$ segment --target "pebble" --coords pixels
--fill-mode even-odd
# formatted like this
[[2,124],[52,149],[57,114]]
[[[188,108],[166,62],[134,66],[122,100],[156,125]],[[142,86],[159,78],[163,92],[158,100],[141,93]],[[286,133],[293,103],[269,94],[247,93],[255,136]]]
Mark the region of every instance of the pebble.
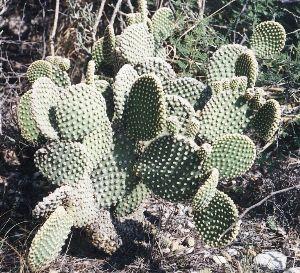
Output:
[[254,259],[254,263],[258,265],[259,266],[270,269],[271,270],[285,270],[286,268],[287,257],[283,254],[281,252],[275,251],[267,251],[269,252],[262,253],[257,255]]
[[294,268],[290,268],[287,270],[283,272],[285,273],[300,273],[300,267],[295,267]]
[[192,237],[188,237],[184,239],[186,240],[183,241],[183,245],[190,247],[194,247],[195,245],[195,239]]
[[227,253],[231,256],[238,256],[239,254],[238,250],[231,248],[227,250]]
[[212,258],[216,264],[220,265],[225,264],[227,264],[228,263],[225,257],[220,255],[213,255]]

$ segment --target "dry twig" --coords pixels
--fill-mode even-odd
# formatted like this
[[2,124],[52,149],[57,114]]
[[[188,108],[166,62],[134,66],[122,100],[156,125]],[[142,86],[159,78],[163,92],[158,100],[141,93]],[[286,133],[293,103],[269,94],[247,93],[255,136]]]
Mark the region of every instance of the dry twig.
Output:
[[118,0],[118,1],[115,7],[110,21],[110,25],[113,25],[114,22],[118,12],[121,6],[122,2],[122,0]]
[[242,218],[244,218],[246,214],[247,214],[253,209],[261,205],[267,201],[267,200],[276,195],[287,192],[292,190],[296,190],[300,189],[300,184],[297,185],[289,187],[276,191],[272,192],[267,196],[255,204],[245,209],[241,215],[240,213],[240,215],[236,221],[220,235],[219,238],[220,239],[232,229],[236,224],[241,222]]
[[93,42],[97,41],[96,40],[97,29],[99,24],[104,10],[104,5],[105,7],[106,0],[102,0],[101,3],[100,8],[99,8],[95,24],[94,23],[92,35]]
[[58,19],[59,10],[60,0],[56,0],[55,13],[53,25],[52,32],[50,38],[50,45],[51,55],[53,56],[55,55],[54,46],[54,39],[56,34]]

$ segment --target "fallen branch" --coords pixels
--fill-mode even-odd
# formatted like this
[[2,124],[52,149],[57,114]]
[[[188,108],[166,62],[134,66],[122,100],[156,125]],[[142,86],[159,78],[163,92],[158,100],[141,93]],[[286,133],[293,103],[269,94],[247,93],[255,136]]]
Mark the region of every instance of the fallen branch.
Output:
[[253,209],[261,205],[267,201],[267,200],[276,195],[279,194],[287,192],[291,190],[300,189],[300,184],[297,185],[289,187],[276,191],[272,192],[267,196],[255,204],[249,207],[243,211],[235,222],[227,229],[220,235],[219,239],[220,239],[230,231],[236,224],[241,222],[242,218],[244,218],[246,214],[247,214]]
[[54,39],[56,34],[58,19],[59,10],[60,0],[56,0],[55,12],[53,25],[52,32],[50,38],[50,47],[51,55],[53,56],[55,55],[54,46]]
[[118,12],[121,6],[122,2],[122,0],[118,0],[118,1],[114,9],[111,19],[109,24],[112,25],[113,25],[114,22]]
[[104,10],[104,5],[105,7],[106,0],[102,0],[101,3],[100,7],[99,8],[96,20],[94,25],[93,28],[92,37],[94,43],[96,40],[97,29],[99,24]]

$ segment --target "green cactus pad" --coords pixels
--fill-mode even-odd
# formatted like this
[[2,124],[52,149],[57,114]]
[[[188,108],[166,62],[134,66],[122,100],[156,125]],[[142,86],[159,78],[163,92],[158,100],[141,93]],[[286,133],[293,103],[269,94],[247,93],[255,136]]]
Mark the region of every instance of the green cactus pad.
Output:
[[138,2],[138,11],[140,12],[142,21],[145,22],[146,22],[148,14],[147,4],[147,0],[140,0],[136,1]]
[[61,101],[58,103],[56,115],[57,124],[61,139],[73,141],[82,140],[87,135],[93,131],[99,126],[101,126],[102,121],[106,116],[106,107],[104,98],[100,93],[96,91],[94,86],[89,85],[82,83],[68,87],[68,91],[63,94]]
[[165,90],[166,94],[182,96],[181,97],[188,100],[193,106],[200,103],[197,102],[202,99],[199,97],[203,97],[204,103],[205,104],[209,98],[205,99],[204,95],[204,91],[206,87],[203,83],[193,78],[188,77],[184,77],[182,78],[178,78],[170,82],[168,86]]
[[117,37],[116,44],[116,50],[118,58],[120,58],[120,62],[123,63],[136,64],[143,61],[148,57],[154,56],[154,41],[153,34],[149,33],[148,28],[145,24],[141,23],[142,24],[135,24],[127,27],[122,34]]
[[177,116],[169,116],[166,121],[166,128],[169,133],[169,134],[174,135],[178,134],[180,129],[181,124],[180,123]]
[[135,24],[143,23],[142,22],[142,18],[141,13],[137,12],[136,13],[132,13],[126,14],[125,21],[128,26]]
[[177,117],[180,124],[180,131],[178,132],[182,133],[185,132],[190,119],[195,116],[195,112],[193,107],[192,106],[189,102],[189,101],[179,96],[175,95],[166,95],[167,111],[167,115],[170,116],[175,116]]
[[208,67],[208,71],[207,78],[209,85],[213,82],[218,81],[236,76],[236,63],[240,55],[248,50],[246,47],[236,44],[232,44],[230,45],[226,45],[222,46],[215,52],[210,60]]
[[114,64],[115,60],[115,52],[116,42],[116,38],[113,27],[110,25],[108,25],[105,30],[104,33],[103,45],[102,49],[103,55],[103,61],[108,64]]
[[217,187],[219,180],[219,174],[218,169],[214,168],[209,172],[209,173],[203,184],[199,189],[193,199],[193,209],[197,211],[199,211],[205,209],[210,203],[214,197],[217,191]]
[[22,95],[22,96],[19,103],[17,111],[18,122],[19,128],[20,128],[22,137],[28,141],[34,143],[38,142],[38,141],[40,137],[40,130],[39,130],[35,121],[32,116],[30,107],[31,101],[32,90],[29,90],[29,91]]
[[114,215],[121,217],[128,215],[134,212],[140,205],[143,201],[145,199],[149,196],[149,191],[147,187],[142,183],[140,183],[134,187],[129,193],[127,193],[117,205],[114,211]]
[[89,85],[91,85],[95,84],[95,73],[96,65],[94,60],[90,60],[87,65],[87,68],[85,78],[85,83]]
[[131,141],[121,134],[119,134],[114,136],[114,146],[111,152],[105,155],[99,163],[96,169],[94,169],[91,175],[91,179],[96,193],[96,199],[100,206],[104,207],[108,207],[112,205],[116,205],[121,199],[124,195],[128,186],[135,180],[130,172],[132,163],[135,159],[135,155],[134,153],[135,147],[135,143]]
[[47,77],[52,78],[52,72],[53,72],[51,63],[44,60],[39,60],[34,62],[29,66],[26,74],[28,79],[31,83],[33,83],[40,77]]
[[212,150],[206,161],[204,162],[203,167],[205,170],[209,170],[216,167],[219,171],[220,178],[233,178],[240,175],[244,173],[251,167],[254,162],[256,155],[256,150],[255,145],[250,138],[244,135],[234,134],[229,135],[225,135],[215,141],[212,146]]
[[155,75],[147,74],[140,77],[134,82],[129,95],[124,115],[124,122],[127,135],[134,140],[149,140],[161,133],[164,128],[166,117],[166,104],[163,89],[160,81]]
[[168,8],[164,7],[162,7],[157,10],[154,14],[151,20],[153,28],[152,28],[155,41],[158,44],[160,44],[172,35],[174,27],[173,23],[174,19],[174,16],[172,10]]
[[[238,233],[239,229],[238,216],[238,212],[236,207],[232,200],[224,193],[217,190],[214,196],[208,206],[203,209],[198,210],[194,208],[193,214],[194,214],[193,218],[197,229],[198,230],[203,241],[208,245],[214,247],[222,247],[227,245],[231,243],[236,237]],[[221,237],[221,236],[232,224],[233,227]]]
[[251,47],[259,57],[270,57],[274,55],[279,53],[284,47],[286,38],[286,34],[285,30],[281,24],[277,22],[273,21],[268,21],[260,23],[256,26],[253,34],[250,41]]
[[51,183],[55,184],[60,185],[66,180],[70,181],[70,183],[75,183],[86,173],[91,173],[92,164],[90,160],[89,155],[84,145],[80,143],[74,142],[53,142],[38,150],[35,154],[34,161],[37,167],[42,173],[45,177],[49,179]]
[[47,56],[45,60],[55,65],[59,66],[60,69],[64,71],[68,71],[70,68],[70,60],[66,58],[59,56]]
[[272,99],[266,102],[258,111],[255,115],[252,121],[252,124],[259,137],[266,141],[270,140],[278,129],[280,121],[281,115],[281,111],[280,106],[278,102]]
[[32,117],[35,121],[37,126],[42,134],[46,139],[58,140],[58,134],[54,127],[56,127],[55,120],[55,116],[54,112],[58,102],[60,98],[60,93],[58,88],[49,78],[43,77],[39,77],[41,78],[37,79],[33,86],[30,97],[30,105]]
[[108,81],[104,80],[100,80],[96,79],[95,82],[96,90],[102,94],[105,100],[106,106],[106,112],[109,119],[111,121],[114,115],[115,107],[113,95],[113,92],[111,84]]
[[160,58],[164,60],[166,60],[168,54],[166,48],[162,46],[157,46],[156,44],[155,49],[154,56],[158,58]]
[[68,214],[62,206],[59,206],[50,216],[46,221],[43,226],[39,229],[32,242],[31,245],[28,256],[28,263],[31,270],[35,272],[40,270],[43,267],[47,265],[57,257],[62,247],[70,232],[73,223],[73,219]]
[[201,175],[200,168],[202,163],[197,153],[199,147],[192,141],[180,135],[166,135],[157,138],[150,143],[139,158],[134,168],[136,173],[153,193],[169,201],[173,201],[174,202],[187,200],[194,196],[198,188],[201,183],[200,179]]
[[230,79],[230,89],[235,90],[239,89],[240,87],[243,91],[244,90],[247,88],[248,80],[246,76],[237,76],[239,77],[234,77]]
[[254,87],[255,85],[258,74],[258,64],[254,54],[251,50],[249,50],[239,55],[235,65],[235,72],[236,76],[246,76],[248,80],[248,87]]
[[98,165],[102,159],[104,155],[108,153],[112,150],[113,144],[113,134],[112,130],[111,125],[107,117],[106,118],[106,119],[102,121],[100,126],[90,133],[84,137],[83,142],[82,142],[85,146],[89,154],[89,155],[94,167]]
[[97,40],[93,47],[92,52],[92,58],[95,62],[96,66],[98,69],[102,66],[105,61],[104,62],[103,47],[103,43],[104,39],[102,36],[101,38]]
[[119,71],[116,76],[115,79],[113,86],[113,97],[115,109],[114,114],[113,121],[116,122],[121,120],[123,116],[124,108],[124,107],[129,95],[129,93],[133,84],[137,79],[138,75],[134,68],[129,64],[125,64]]
[[194,116],[192,116],[188,121],[186,125],[186,130],[185,135],[190,138],[195,139],[197,134],[198,134],[200,127],[200,123],[198,119]]
[[51,79],[52,79],[54,83],[60,87],[66,87],[71,85],[70,79],[67,73],[60,68],[60,67],[56,65],[52,65],[52,75]]
[[170,81],[175,80],[176,76],[176,72],[172,69],[171,65],[167,63],[167,62],[160,58],[154,57],[150,57],[152,58],[148,58],[144,61],[136,65],[135,68],[139,75],[154,73],[160,79],[164,89],[167,89],[169,85]]
[[218,138],[225,134],[231,134],[238,133],[242,134],[249,124],[252,112],[247,103],[247,100],[243,97],[246,90],[242,88],[238,88],[237,90],[226,90],[212,96],[202,111],[197,112],[196,114],[200,122],[200,126],[199,137],[209,142],[213,142]]

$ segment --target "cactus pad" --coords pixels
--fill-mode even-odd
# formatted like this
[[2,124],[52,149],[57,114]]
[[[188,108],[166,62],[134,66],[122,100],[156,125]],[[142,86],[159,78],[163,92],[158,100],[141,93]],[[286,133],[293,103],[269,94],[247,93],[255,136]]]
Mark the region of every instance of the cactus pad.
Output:
[[55,259],[58,255],[62,247],[70,232],[73,223],[73,219],[68,214],[62,206],[59,206],[50,216],[46,221],[43,226],[39,229],[32,242],[31,245],[28,256],[28,262],[30,267],[32,271],[37,271],[48,264]]
[[190,103],[185,99],[179,96],[175,95],[168,95],[166,96],[167,110],[167,115],[170,116],[175,116],[177,117],[180,124],[180,128],[179,132],[183,133],[184,132],[185,132],[190,119],[195,116],[195,112],[194,109]]
[[116,38],[113,27],[110,25],[108,25],[104,32],[103,47],[102,46],[103,54],[103,61],[108,64],[113,64],[115,61],[115,52],[116,42]]
[[256,155],[256,149],[254,144],[250,138],[244,135],[234,134],[232,135],[225,135],[220,138],[213,143],[211,152],[207,159],[204,163],[203,166],[204,169],[209,170],[216,167],[219,171],[220,178],[233,178],[244,173],[251,167],[254,162]]
[[235,75],[238,76],[246,76],[248,81],[248,87],[254,87],[255,85],[258,74],[258,64],[254,54],[251,50],[249,50],[239,55],[235,65]]
[[[193,78],[185,77],[181,78],[178,78],[170,82],[168,87],[164,90],[166,94],[178,95],[185,99],[186,99],[194,106],[200,98],[202,96],[204,101],[205,99],[203,96],[206,88],[206,87],[203,83]],[[204,104],[207,102],[205,100]]]
[[132,64],[136,64],[143,61],[145,58],[149,57],[154,56],[154,41],[153,34],[149,33],[148,28],[145,24],[141,23],[142,24],[135,24],[127,27],[121,35],[117,37],[116,46],[117,56],[121,59],[120,62]]
[[258,111],[255,115],[252,121],[252,124],[255,130],[259,136],[260,137],[265,141],[266,141],[270,140],[278,129],[280,121],[281,113],[281,111],[280,106],[278,102],[272,99],[266,102]]
[[49,179],[51,183],[60,185],[66,180],[70,182],[70,184],[77,183],[77,180],[81,178],[83,174],[91,172],[92,165],[87,151],[84,145],[76,142],[54,142],[49,144],[43,148],[39,149],[35,154],[34,160],[36,165],[45,177]]
[[249,107],[246,100],[243,96],[246,90],[238,88],[237,90],[231,90],[229,89],[215,95],[213,95],[206,105],[203,110],[196,113],[199,118],[200,126],[199,137],[204,139],[207,141],[212,142],[223,135],[226,134],[242,133],[247,127],[249,123],[252,112]]
[[131,89],[127,103],[124,118],[126,132],[129,137],[135,140],[149,140],[155,137],[160,133],[161,133],[164,127],[166,118],[166,104],[163,89],[159,79],[155,75],[147,74],[138,78],[134,83]]
[[101,38],[97,40],[93,47],[92,52],[92,58],[95,62],[96,66],[98,69],[102,66],[104,62],[103,47],[103,42],[104,38],[102,36]]
[[159,8],[154,14],[151,20],[152,22],[152,29],[155,41],[158,44],[160,44],[170,36],[172,35],[174,26],[173,27],[174,16],[172,10],[168,8],[164,7],[163,8]]
[[57,107],[56,116],[57,124],[61,139],[74,141],[83,139],[87,135],[93,131],[99,126],[106,115],[106,108],[105,101],[101,93],[97,92],[93,86],[81,83],[76,85],[70,86],[68,90],[63,94],[62,99],[59,103]]
[[40,77],[52,77],[52,67],[51,63],[44,60],[39,60],[34,62],[28,67],[27,74],[28,80],[32,83],[33,83]]
[[219,174],[218,169],[214,168],[209,172],[209,173],[203,184],[199,189],[193,199],[193,209],[197,211],[199,211],[206,208],[207,207],[214,197],[217,191],[217,187],[219,180]]
[[170,81],[175,80],[176,76],[175,72],[172,68],[171,65],[162,59],[157,57],[150,57],[152,58],[148,58],[144,61],[136,65],[135,68],[137,71],[139,75],[141,75],[149,73],[153,73],[157,76],[158,76],[162,83],[164,89],[167,89],[169,85]]
[[[239,230],[239,223],[237,223],[238,217],[238,212],[236,207],[232,200],[224,193],[217,190],[214,196],[208,206],[203,209],[198,210],[194,208],[194,220],[197,230],[198,230],[203,241],[210,246],[215,247],[221,247],[226,245],[232,242],[236,237]],[[224,236],[220,237],[232,224],[233,226]]]
[[114,122],[122,119],[124,110],[124,107],[129,95],[129,93],[134,82],[137,80],[138,76],[137,72],[134,69],[130,64],[125,64],[119,71],[116,76],[115,79],[113,86],[113,97],[115,109],[114,114],[113,120]]
[[38,128],[36,123],[31,114],[31,109],[30,109],[32,90],[30,90],[24,94],[23,95],[20,100],[17,111],[18,123],[23,138],[30,142],[35,143],[39,140],[40,135],[40,131]]
[[209,84],[214,83],[212,82],[218,81],[236,76],[236,63],[240,55],[248,50],[246,47],[236,44],[232,44],[230,45],[226,45],[222,46],[215,52],[210,60],[208,67],[208,71],[207,78]]
[[149,195],[149,191],[147,187],[143,183],[139,183],[127,194],[122,198],[122,199],[117,205],[115,209],[114,214],[121,217],[124,216],[128,215],[132,213],[138,208],[145,198]]
[[68,71],[70,68],[70,60],[66,58],[59,56],[47,56],[45,60],[55,65],[59,66],[60,69],[64,71]]
[[250,41],[251,47],[259,57],[269,57],[280,52],[284,48],[286,38],[286,34],[285,30],[281,24],[277,22],[273,21],[268,21],[258,24],[256,27]]
[[41,77],[34,83],[30,98],[31,111],[33,119],[35,120],[37,126],[44,137],[48,139],[54,140],[58,140],[58,135],[55,129],[56,126],[55,121],[55,114],[54,112],[56,107],[59,100],[59,90],[55,84],[48,78],[44,77]]
[[195,195],[199,186],[201,177],[200,170],[201,161],[197,154],[198,146],[192,141],[180,135],[165,135],[154,140],[147,146],[135,165],[135,169],[136,173],[153,193],[170,201],[183,201],[188,199]]

